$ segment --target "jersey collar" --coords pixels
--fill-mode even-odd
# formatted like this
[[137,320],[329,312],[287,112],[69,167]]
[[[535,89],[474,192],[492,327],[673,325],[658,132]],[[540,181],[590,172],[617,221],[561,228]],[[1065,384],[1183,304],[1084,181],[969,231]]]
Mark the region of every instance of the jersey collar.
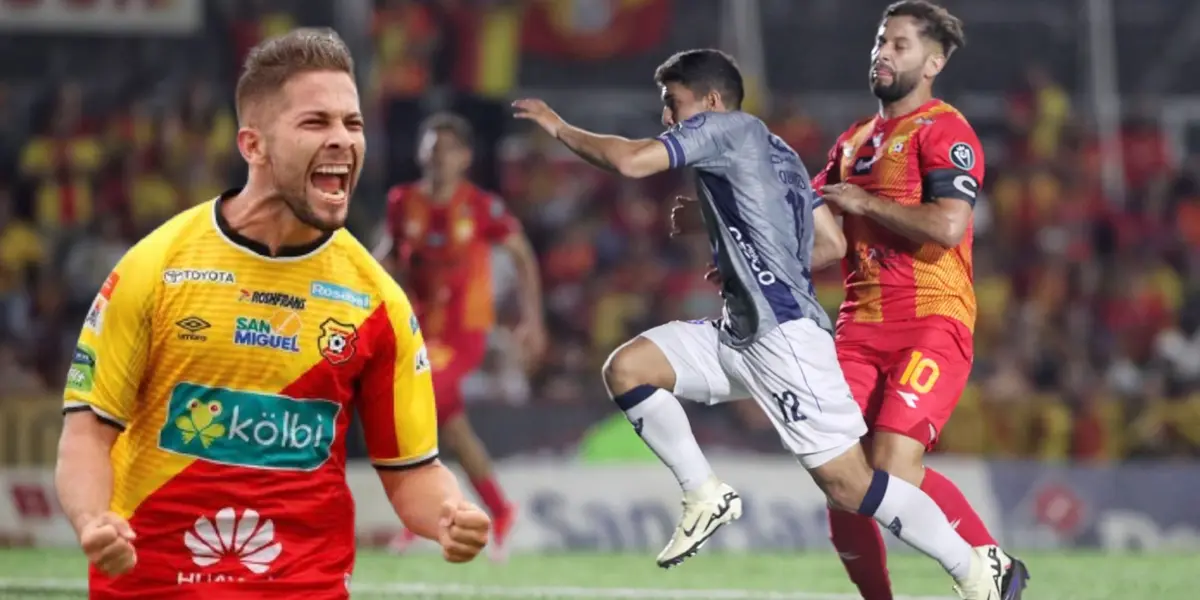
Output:
[[222,213],[221,206],[224,201],[239,194],[242,188],[233,188],[222,193],[215,201],[213,207],[215,224],[220,233],[233,244],[239,247],[264,258],[273,259],[300,258],[315,252],[328,243],[334,234],[327,233],[307,244],[292,246],[281,246],[275,254],[271,253],[268,246],[245,236],[233,229]]

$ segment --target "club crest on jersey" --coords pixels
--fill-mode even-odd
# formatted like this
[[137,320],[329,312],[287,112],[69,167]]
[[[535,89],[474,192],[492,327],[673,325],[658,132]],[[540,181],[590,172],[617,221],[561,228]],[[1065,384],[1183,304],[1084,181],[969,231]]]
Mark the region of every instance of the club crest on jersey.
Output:
[[300,352],[298,340],[302,324],[300,318],[295,312],[288,310],[279,310],[269,319],[240,316],[235,319],[234,345],[272,349],[294,353]]
[[962,142],[957,142],[950,147],[949,154],[949,159],[954,166],[964,171],[970,171],[975,165],[976,158],[974,150],[969,144]]
[[332,318],[327,318],[320,326],[321,333],[318,339],[318,349],[321,355],[329,362],[334,365],[340,365],[346,363],[355,355],[358,338],[357,328],[352,324],[343,323]]
[[702,112],[695,115],[684,121],[681,125],[685,128],[694,130],[702,127],[706,124],[707,117],[706,113]]

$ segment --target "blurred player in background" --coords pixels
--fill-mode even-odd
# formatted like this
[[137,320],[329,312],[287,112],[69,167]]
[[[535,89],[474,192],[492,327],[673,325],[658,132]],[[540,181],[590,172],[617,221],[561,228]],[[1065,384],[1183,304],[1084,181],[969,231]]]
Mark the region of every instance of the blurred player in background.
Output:
[[[423,172],[422,180],[394,187],[388,194],[387,232],[375,255],[386,264],[413,298],[432,361],[438,421],[443,442],[453,450],[482,502],[494,517],[492,557],[503,558],[503,547],[516,515],[497,482],[487,450],[474,431],[464,412],[463,380],[482,365],[486,353],[489,334],[495,322],[491,259],[495,245],[510,251],[518,272],[521,319],[514,332],[515,346],[529,365],[538,359],[546,344],[538,261],[518,221],[509,213],[501,199],[467,181],[473,158],[473,131],[467,120],[457,115],[442,112],[429,117],[420,128],[418,159]],[[392,549],[402,552],[415,538],[414,533],[406,531],[393,540]]]
[[237,86],[238,148],[249,165],[247,184],[175,217],[131,248],[108,278],[89,311],[70,367],[56,474],[58,496],[90,562],[90,598],[348,598],[355,555],[354,503],[345,479],[345,440],[351,413],[362,414],[369,453],[393,507],[409,529],[440,542],[447,561],[470,561],[487,542],[489,518],[463,499],[454,475],[439,462],[430,366],[422,337],[405,294],[343,226],[364,159],[364,128],[349,50],[332,30],[299,30],[262,43],[250,53]]
[[[873,465],[920,487],[936,501],[971,546],[996,549],[996,541],[960,491],[947,477],[922,465],[925,451],[932,449],[967,384],[973,361],[972,335],[976,314],[972,266],[973,207],[984,175],[984,156],[975,132],[960,112],[932,95],[932,84],[953,52],[965,43],[961,22],[944,9],[923,0],[905,0],[885,9],[871,57],[870,86],[880,103],[879,114],[851,125],[830,150],[828,166],[813,180],[827,202],[841,213],[849,250],[844,262],[846,297],[839,311],[836,337],[839,363],[870,427],[867,446]],[[829,515],[833,542],[849,574],[866,600],[892,600],[884,543],[876,523],[859,515],[831,509]],[[1018,599],[1028,577],[1024,564],[995,550],[1005,572],[1004,600]]]
[[654,74],[664,100],[663,123],[671,129],[659,138],[637,140],[594,134],[569,125],[541,100],[518,100],[517,117],[531,120],[589,162],[629,177],[643,177],[673,168],[694,167],[700,208],[721,279],[725,306],[720,321],[673,322],[649,330],[617,349],[603,369],[607,389],[644,441],[672,471],[683,489],[684,507],[678,526],[656,562],[668,568],[694,555],[719,527],[741,516],[742,501],[736,491],[716,477],[696,441],[678,397],[711,404],[751,397],[770,419],[782,441],[825,493],[831,505],[882,523],[900,539],[938,561],[957,582],[961,596],[970,600],[998,600],[1001,572],[987,549],[973,549],[958,535],[933,500],[910,483],[869,467],[858,440],[868,430],[838,365],[830,320],[816,298],[810,269],[836,259],[845,251],[845,240],[831,212],[815,194],[799,156],[758,119],[740,110],[745,88],[740,71],[729,56],[714,50],[693,50],[673,55]]

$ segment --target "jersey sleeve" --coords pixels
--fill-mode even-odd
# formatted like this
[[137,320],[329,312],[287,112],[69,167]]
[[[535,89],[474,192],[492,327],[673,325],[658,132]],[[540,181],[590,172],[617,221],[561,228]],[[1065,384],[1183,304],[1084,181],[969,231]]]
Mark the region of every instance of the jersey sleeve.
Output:
[[520,222],[509,212],[502,198],[498,195],[485,193],[480,195],[479,203],[478,218],[481,225],[481,235],[489,242],[495,244],[502,242],[512,234],[521,230]]
[[954,198],[965,201],[974,206],[984,175],[984,157],[978,137],[968,123],[958,114],[946,114],[940,116],[930,125],[926,126],[924,138],[920,142],[919,161],[923,190],[922,202],[931,202],[940,198]]
[[840,182],[840,150],[842,139],[839,138],[829,151],[825,165],[811,180],[811,184],[813,192],[816,197],[816,203],[814,208],[825,202],[820,194],[821,188],[827,185],[835,184]]
[[728,165],[731,154],[739,150],[751,126],[757,119],[744,113],[705,112],[698,114],[668,130],[658,138],[666,147],[670,162],[670,168],[675,169],[690,166],[706,169],[713,169]]
[[161,275],[160,252],[139,244],[126,254],[107,278],[88,310],[69,368],[64,394],[64,413],[89,410],[102,420],[123,430],[135,411],[138,402],[137,393],[141,383],[150,342],[158,279]]
[[376,468],[393,469],[413,468],[432,462],[438,455],[437,422],[429,359],[417,319],[406,297],[397,285],[389,280],[381,282],[383,304],[374,318],[372,354],[365,367],[359,387],[359,404],[368,452]]

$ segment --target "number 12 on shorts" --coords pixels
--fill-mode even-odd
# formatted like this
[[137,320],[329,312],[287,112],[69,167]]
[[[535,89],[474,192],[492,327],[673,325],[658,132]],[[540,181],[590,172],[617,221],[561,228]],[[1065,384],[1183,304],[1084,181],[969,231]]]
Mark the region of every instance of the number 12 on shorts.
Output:
[[781,393],[772,393],[772,397],[777,404],[782,414],[785,425],[786,424],[807,420],[807,416],[800,413],[800,401],[796,394],[790,391],[785,391]]

